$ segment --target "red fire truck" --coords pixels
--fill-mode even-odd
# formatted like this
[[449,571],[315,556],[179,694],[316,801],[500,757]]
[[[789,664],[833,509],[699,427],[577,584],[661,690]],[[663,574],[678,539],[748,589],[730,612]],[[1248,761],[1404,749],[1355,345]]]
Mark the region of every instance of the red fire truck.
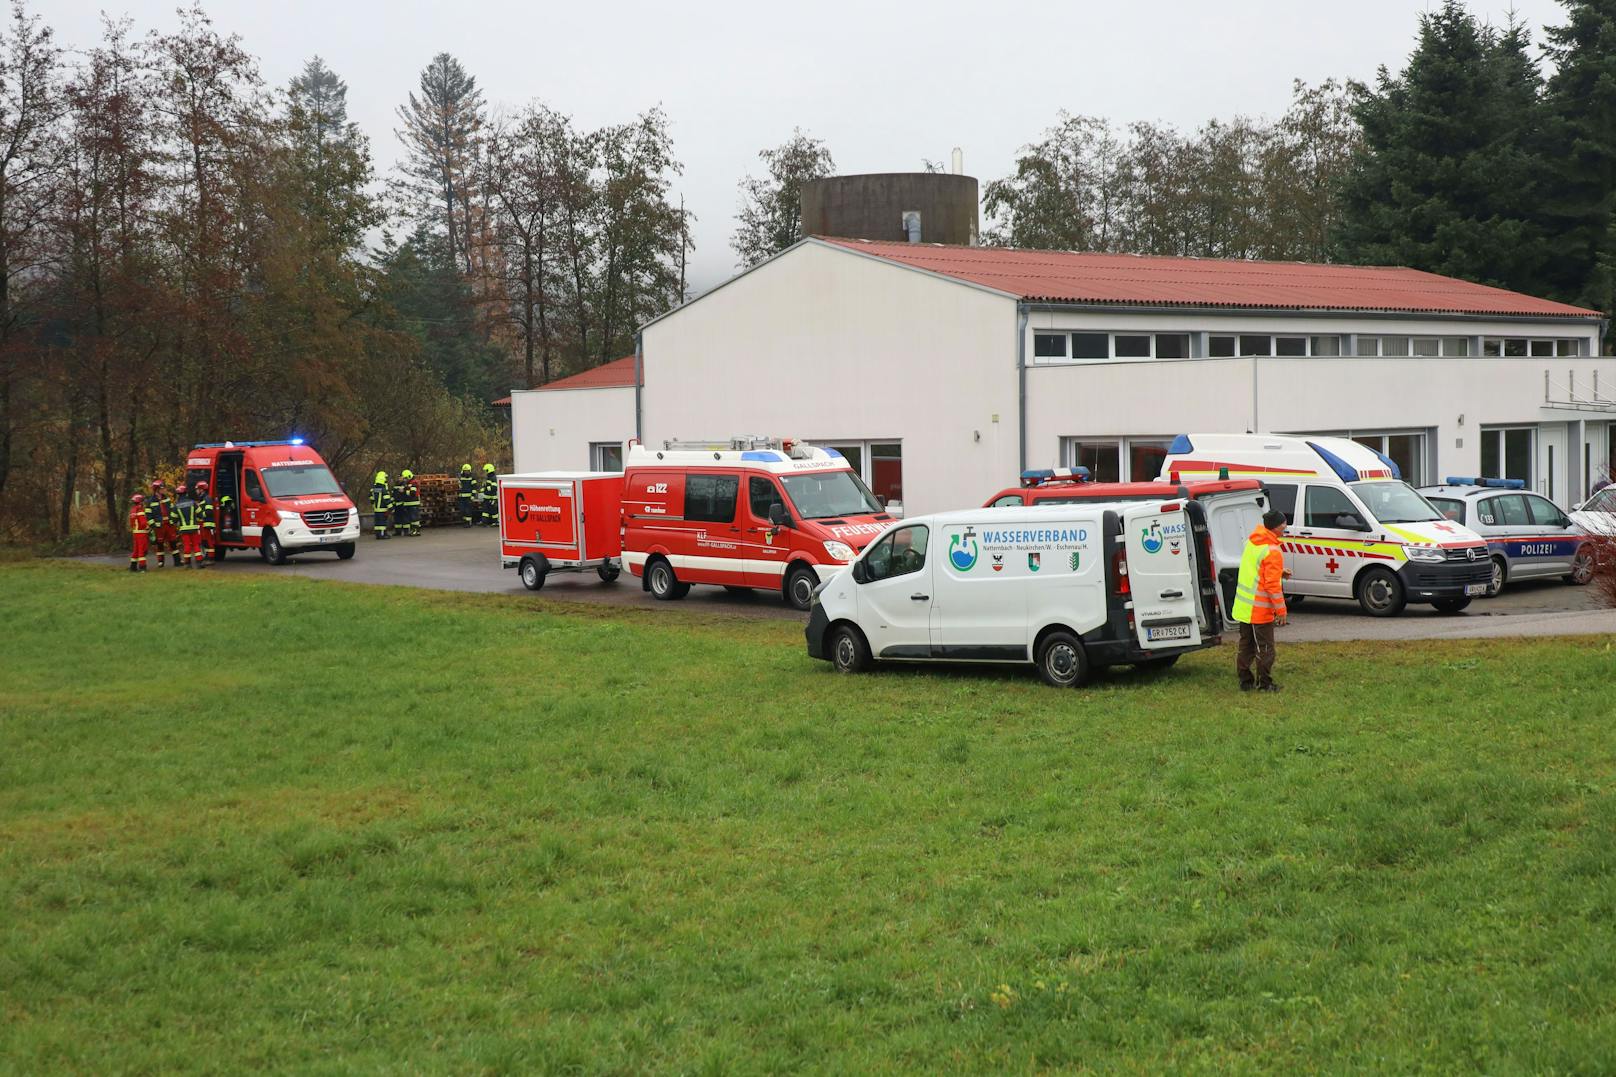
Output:
[[740,437],[718,442],[668,441],[660,450],[632,444],[626,462],[622,503],[622,561],[654,597],[664,600],[684,598],[692,584],[722,585],[733,592],[750,589],[778,590],[793,607],[808,610],[814,590],[895,521],[838,451],[786,438]]
[[517,567],[524,586],[538,591],[551,571],[582,571],[593,567],[603,582],[615,582],[621,571],[621,505],[624,477],[620,472],[551,472],[499,475],[499,519],[502,568]]
[[188,453],[186,483],[206,482],[220,509],[214,559],[222,559],[228,549],[255,549],[272,564],[282,564],[290,555],[318,549],[332,551],[341,559],[352,558],[360,531],[359,512],[318,453],[299,439],[272,441],[248,441],[199,444]]

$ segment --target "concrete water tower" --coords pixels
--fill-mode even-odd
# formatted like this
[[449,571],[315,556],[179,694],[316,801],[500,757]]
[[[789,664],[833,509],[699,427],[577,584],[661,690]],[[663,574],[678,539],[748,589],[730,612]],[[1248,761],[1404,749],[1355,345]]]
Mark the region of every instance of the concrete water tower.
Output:
[[801,187],[800,206],[803,234],[887,241],[976,245],[979,233],[978,180],[958,173],[962,163],[957,149],[953,155],[954,173],[922,172],[836,176],[807,182]]

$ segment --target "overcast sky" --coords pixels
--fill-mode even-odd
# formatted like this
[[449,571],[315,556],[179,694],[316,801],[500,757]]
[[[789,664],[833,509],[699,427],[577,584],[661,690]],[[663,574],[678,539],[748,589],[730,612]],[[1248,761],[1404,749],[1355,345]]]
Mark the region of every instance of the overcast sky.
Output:
[[[910,4],[832,2],[679,4],[618,0],[557,4],[523,0],[206,0],[218,29],[240,34],[270,83],[282,87],[310,55],[319,54],[348,83],[350,116],[369,134],[379,173],[387,171],[399,153],[394,112],[434,52],[448,49],[475,76],[492,106],[542,100],[587,127],[622,121],[657,103],[667,110],[684,173],[675,186],[696,216],[691,282],[700,291],[731,274],[736,182],[749,171],[760,173],[757,150],[784,142],[795,126],[827,142],[842,173],[918,170],[925,158],[947,163],[952,147],[962,147],[966,172],[984,182],[1009,173],[1016,151],[1053,123],[1060,109],[1128,122],[1154,119],[1189,129],[1214,116],[1281,114],[1295,78],[1317,83],[1330,76],[1370,79],[1381,63],[1398,70],[1412,47],[1418,13],[1437,5],[1401,0],[1159,0],[1020,3],[944,0]],[[67,48],[86,48],[100,33],[95,3],[32,0]],[[1562,8],[1551,0],[1472,0],[1472,11],[1499,24],[1512,6],[1541,43],[1541,26],[1561,22]],[[105,10],[133,17],[139,31],[174,27],[176,0],[126,0]]]

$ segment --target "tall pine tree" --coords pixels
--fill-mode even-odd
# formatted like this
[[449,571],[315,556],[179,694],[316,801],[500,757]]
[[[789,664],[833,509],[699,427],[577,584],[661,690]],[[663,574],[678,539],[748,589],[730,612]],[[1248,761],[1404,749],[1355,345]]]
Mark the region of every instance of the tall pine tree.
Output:
[[1548,53],[1558,66],[1547,87],[1548,136],[1555,150],[1547,162],[1553,182],[1550,196],[1545,201],[1546,220],[1557,240],[1549,278],[1553,295],[1609,313],[1616,309],[1616,0],[1561,0],[1567,8],[1567,24],[1547,29]]
[[418,94],[410,92],[407,104],[396,111],[403,125],[397,132],[406,147],[406,159],[399,165],[402,176],[398,187],[406,209],[414,222],[442,228],[451,258],[468,275],[474,271],[473,236],[478,226],[472,200],[473,173],[484,121],[485,102],[475,80],[451,54],[439,52],[421,73]]
[[1353,111],[1363,130],[1364,145],[1342,183],[1342,207],[1335,248],[1340,260],[1376,264],[1400,264],[1539,294],[1546,288],[1542,275],[1547,248],[1538,220],[1540,76],[1529,55],[1527,33],[1515,23],[1501,32],[1480,24],[1457,0],[1447,0],[1439,10],[1422,16],[1418,44],[1402,74],[1394,78],[1382,67],[1374,89],[1361,88]]

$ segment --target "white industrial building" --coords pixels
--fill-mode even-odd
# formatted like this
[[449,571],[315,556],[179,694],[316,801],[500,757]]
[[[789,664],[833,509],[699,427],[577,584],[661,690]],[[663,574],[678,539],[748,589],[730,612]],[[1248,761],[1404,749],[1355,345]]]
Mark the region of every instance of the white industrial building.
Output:
[[1600,313],[1409,269],[1130,256],[811,238],[644,326],[638,356],[541,389],[512,394],[513,437],[517,470],[616,466],[624,443],[763,434],[800,437],[841,449],[874,489],[912,514],[978,504],[1030,466],[1086,465],[1101,479],[1153,478],[1173,435],[1193,430],[1338,434],[1362,440],[1391,456],[1416,485],[1453,473],[1516,477],[1563,505],[1581,498],[1616,462],[1616,358],[1598,355],[1603,325]]

